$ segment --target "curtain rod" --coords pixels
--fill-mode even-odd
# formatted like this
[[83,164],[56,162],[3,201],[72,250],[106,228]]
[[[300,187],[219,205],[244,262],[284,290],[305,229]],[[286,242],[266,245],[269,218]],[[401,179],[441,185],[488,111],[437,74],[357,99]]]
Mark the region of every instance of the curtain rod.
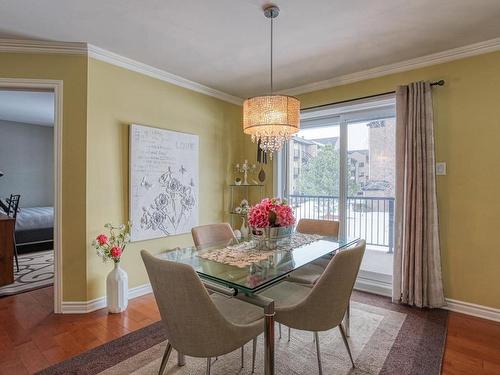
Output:
[[[377,97],[391,94],[395,94],[395,89],[394,91],[390,91],[382,93],[365,96],[346,100],[319,105],[303,108],[301,108],[301,112],[303,110],[315,109],[333,105],[342,104],[358,100],[368,99]],[[437,80],[439,81],[431,82],[431,86],[444,86],[445,82],[444,80]]]

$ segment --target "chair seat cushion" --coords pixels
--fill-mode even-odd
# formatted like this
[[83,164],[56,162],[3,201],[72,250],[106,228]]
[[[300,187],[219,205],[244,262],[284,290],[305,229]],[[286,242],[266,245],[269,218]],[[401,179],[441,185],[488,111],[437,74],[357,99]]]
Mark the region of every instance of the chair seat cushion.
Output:
[[323,268],[325,270],[333,256],[329,255],[325,255],[325,256],[315,260],[311,264],[319,266]]
[[322,274],[325,268],[321,266],[316,264],[312,263],[305,265],[290,273],[289,278],[288,276],[287,281],[311,286],[315,284]]
[[313,290],[309,287],[286,281],[284,281],[268,289],[260,294],[264,296],[270,298],[274,300],[276,312],[280,310],[280,309],[289,307],[295,305],[300,302]]
[[215,293],[209,295],[217,308],[226,319],[234,324],[239,324],[243,325],[258,321],[264,317],[263,308],[245,302],[234,298]]

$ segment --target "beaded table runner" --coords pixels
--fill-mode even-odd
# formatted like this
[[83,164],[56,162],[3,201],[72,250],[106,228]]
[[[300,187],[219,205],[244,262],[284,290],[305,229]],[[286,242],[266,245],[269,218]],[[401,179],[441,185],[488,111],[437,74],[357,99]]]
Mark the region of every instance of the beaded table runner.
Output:
[[278,244],[277,249],[271,250],[261,250],[257,249],[253,241],[240,243],[235,245],[231,245],[224,248],[209,251],[198,254],[200,258],[206,259],[221,263],[243,268],[267,259],[278,251],[290,251],[300,246],[320,240],[323,236],[311,234],[294,233],[291,238],[287,243]]

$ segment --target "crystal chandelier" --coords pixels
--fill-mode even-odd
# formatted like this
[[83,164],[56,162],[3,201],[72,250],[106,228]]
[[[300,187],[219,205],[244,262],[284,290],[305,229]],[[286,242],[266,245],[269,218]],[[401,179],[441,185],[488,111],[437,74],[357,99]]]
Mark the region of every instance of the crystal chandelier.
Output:
[[297,98],[290,96],[273,94],[273,19],[277,17],[280,9],[276,6],[269,6],[264,9],[264,15],[271,20],[271,48],[270,71],[270,83],[271,91],[269,95],[252,97],[244,101],[243,106],[243,125],[244,133],[251,135],[252,141],[260,141],[260,148],[272,157],[272,153],[280,150],[284,142],[289,140],[291,136],[299,131],[300,123],[300,103]]

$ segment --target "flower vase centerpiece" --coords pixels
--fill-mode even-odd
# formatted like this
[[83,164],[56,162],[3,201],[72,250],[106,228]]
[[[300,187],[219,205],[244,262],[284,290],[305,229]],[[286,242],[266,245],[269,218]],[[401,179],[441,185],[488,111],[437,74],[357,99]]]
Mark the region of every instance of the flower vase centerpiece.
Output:
[[248,222],[251,229],[252,237],[257,243],[258,249],[276,249],[280,241],[289,241],[293,232],[293,226],[295,223],[295,219],[292,208],[288,205],[286,200],[278,198],[265,198],[258,204],[250,208],[248,214]]
[[106,296],[108,311],[111,313],[119,313],[125,311],[128,305],[128,276],[125,270],[120,267],[120,261],[126,246],[130,241],[130,224],[122,224],[118,226],[114,226],[111,224],[105,224],[105,228],[108,230],[109,234],[107,235],[103,233],[98,235],[92,244],[97,251],[97,255],[102,258],[105,263],[112,260],[114,264],[114,268],[108,275],[106,281]]
[[244,240],[245,239],[249,236],[249,230],[247,222],[247,218],[249,209],[250,208],[249,203],[246,199],[243,199],[240,204],[239,206],[234,209],[234,213],[240,215],[242,219],[242,224],[240,230],[241,236]]

